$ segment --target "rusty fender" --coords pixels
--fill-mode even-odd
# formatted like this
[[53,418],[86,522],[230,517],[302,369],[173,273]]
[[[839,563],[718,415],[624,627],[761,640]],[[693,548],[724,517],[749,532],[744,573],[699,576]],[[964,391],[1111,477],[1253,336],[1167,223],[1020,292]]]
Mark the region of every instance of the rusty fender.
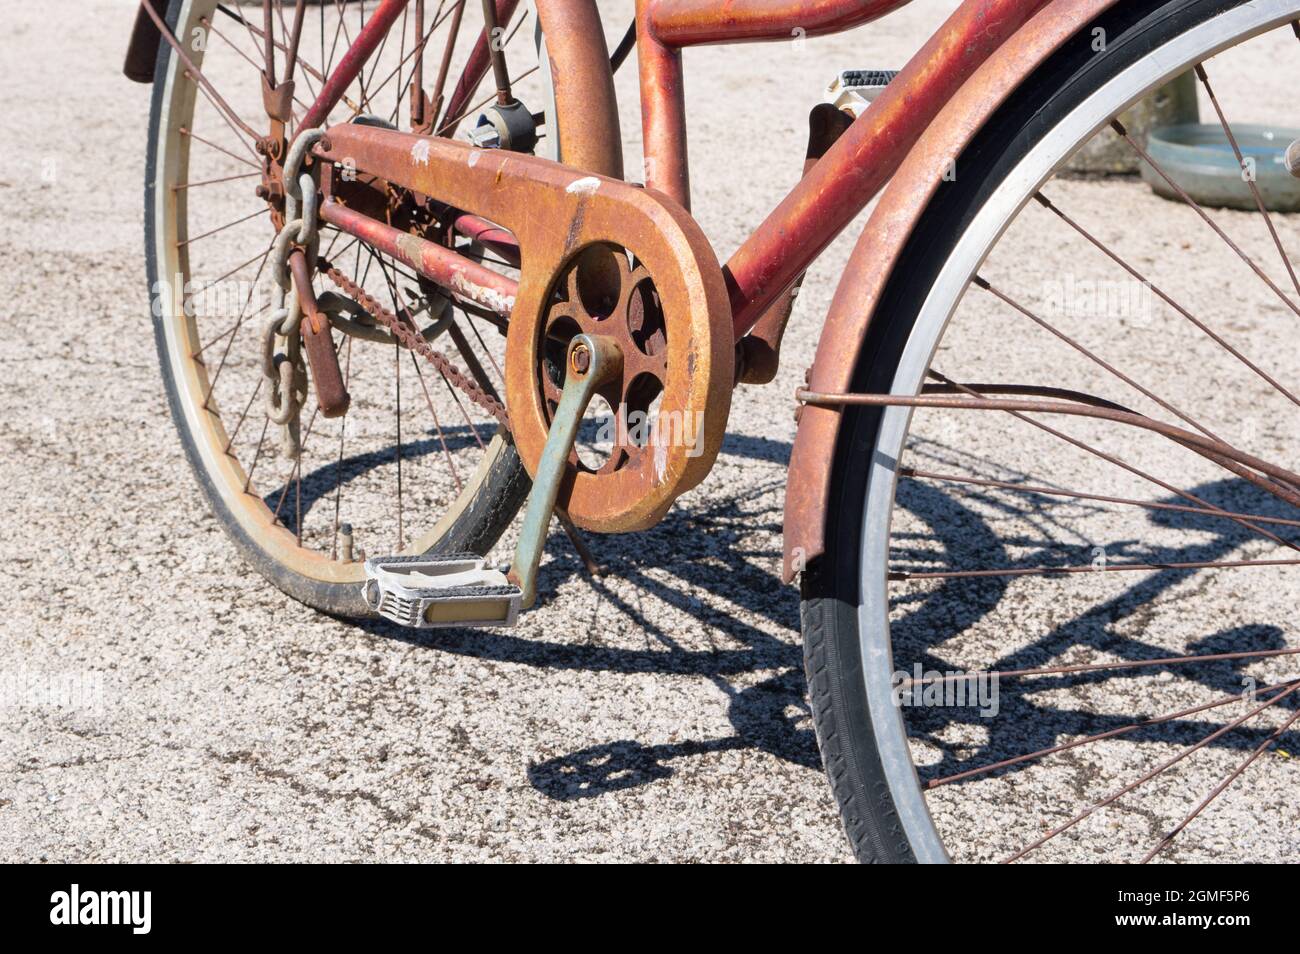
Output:
[[[808,385],[813,392],[843,393],[851,389],[852,376],[878,301],[911,234],[934,195],[952,158],[958,157],[991,116],[1043,61],[1117,0],[1053,0],[1018,31],[971,76],[923,134],[885,190],[856,245],[834,298],[819,341]],[[801,567],[824,553],[832,468],[840,432],[843,408],[802,406],[788,474],[783,527],[784,543],[783,579],[789,583]]]

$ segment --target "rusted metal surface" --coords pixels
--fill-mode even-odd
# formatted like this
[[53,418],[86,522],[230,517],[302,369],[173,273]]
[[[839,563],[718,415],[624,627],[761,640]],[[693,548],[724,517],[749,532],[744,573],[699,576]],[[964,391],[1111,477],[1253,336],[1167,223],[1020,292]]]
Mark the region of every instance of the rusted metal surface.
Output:
[[[1160,421],[1092,396],[1059,389],[1011,385],[968,385],[963,389],[974,393],[969,396],[957,396],[950,385],[935,389],[928,385],[922,395],[908,396],[887,394],[827,393],[799,388],[795,397],[804,404],[825,407],[853,406],[933,408],[1010,411],[1078,416],[1104,420],[1154,432],[1218,463],[1230,462],[1255,470],[1253,484],[1295,506],[1300,506],[1300,495],[1289,488],[1300,485],[1300,475],[1215,439]],[[986,398],[981,393],[997,393],[1048,394],[1064,400],[1030,400],[1022,398]],[[1272,481],[1259,478],[1258,473],[1266,474]]]
[[686,209],[690,209],[690,195],[683,73],[680,50],[663,45],[649,30],[649,10],[652,0],[637,0],[637,48],[640,82],[645,184],[669,196]]
[[524,517],[509,578],[520,587],[523,608],[531,607],[535,601],[537,573],[549,527],[564,485],[583,414],[600,387],[620,375],[623,353],[612,339],[604,336],[583,334],[573,337],[559,363],[563,372],[563,391],[534,480]]
[[[998,107],[1040,63],[1095,16],[1112,6],[1115,0],[1053,0],[979,68],[944,107],[911,151],[883,194],[855,248],[828,315],[809,380],[811,391],[826,393],[850,391],[852,374],[878,299],[911,232],[932,197],[948,167]],[[784,579],[792,580],[797,566],[823,554],[832,464],[843,412],[836,407],[803,407],[789,468],[784,517]],[[904,81],[926,75],[925,66],[914,61],[826,156],[845,148],[853,150],[873,113],[902,109],[913,97]],[[970,15],[990,4],[968,2],[955,15],[971,27]]]
[[312,288],[312,275],[304,251],[296,248],[289,256],[288,261],[302,310],[302,318],[299,328],[321,414],[328,419],[346,414],[350,401],[332,338],[329,320],[320,312]]
[[[744,336],[769,306],[868,203],[900,165],[908,151],[971,74],[1049,0],[966,0],[803,180],[733,254],[726,267],[736,338]],[[1068,3],[1076,11],[1081,4]]]
[[[561,376],[554,372],[556,345],[578,334],[613,343],[621,356],[618,371],[601,382],[596,393],[604,398],[612,412],[615,424],[608,455],[598,468],[587,468],[574,454],[572,464],[603,476],[627,469],[653,470],[657,446],[650,435],[637,429],[638,423],[647,423],[653,402],[667,388],[669,362],[690,364],[692,356],[673,346],[681,332],[669,327],[647,266],[629,260],[626,250],[610,245],[587,245],[560,273],[555,284],[557,300],[547,308],[543,333],[546,344],[536,371],[552,427],[563,401]],[[572,358],[581,364],[587,351],[573,351]]]
[[815,36],[839,32],[880,17],[907,4],[911,0],[721,0],[651,0],[647,10],[650,29],[659,41],[669,46],[682,47],[691,45],[786,39],[798,36]]
[[[804,276],[802,272],[794,282],[768,309],[758,321],[750,333],[739,341],[738,371],[740,383],[756,385],[770,383],[777,375],[781,343]],[[807,175],[816,163],[852,123],[852,116],[827,103],[821,103],[811,110],[809,118],[810,129],[803,174]]]
[[509,315],[514,305],[517,288],[515,281],[434,242],[400,230],[328,199],[321,205],[320,216],[322,220],[360,238],[374,247],[392,256],[438,284],[460,299],[476,304],[500,315]]
[[547,135],[558,137],[559,154],[566,165],[618,179],[624,178],[622,142],[612,71],[602,23],[595,0],[546,0],[537,5],[537,15],[544,35],[557,116],[547,116]]
[[[599,266],[590,287],[582,275],[589,249],[609,246],[630,251],[645,271],[635,282],[651,284],[662,315],[666,352],[658,417],[691,428],[690,440],[659,443],[627,465],[599,474],[571,469],[560,496],[560,507],[582,528],[616,533],[653,526],[679,494],[696,485],[708,473],[723,439],[733,382],[734,349],[720,268],[702,231],[683,209],[653,192],[534,157],[360,125],[333,126],[315,153],[330,163],[352,160],[356,168],[502,226],[517,239],[523,265],[508,330],[505,376],[512,431],[525,466],[535,474],[550,425],[547,397],[538,373],[546,358],[546,330],[556,299],[555,277],[571,265],[579,271],[574,284],[559,289],[561,302],[569,294],[586,295],[610,274]],[[375,230],[376,223],[354,222],[326,203],[322,217],[366,236],[392,240],[395,250],[397,238]],[[583,307],[599,334],[601,319],[610,319],[620,302],[606,306],[598,291]],[[419,255],[402,256],[409,263],[428,264],[421,245]],[[400,240],[414,251],[413,238]]]
[[453,226],[456,232],[483,245],[502,258],[508,263],[517,267],[519,263],[519,250],[517,241],[507,230],[478,216],[470,214],[460,215],[454,222]]

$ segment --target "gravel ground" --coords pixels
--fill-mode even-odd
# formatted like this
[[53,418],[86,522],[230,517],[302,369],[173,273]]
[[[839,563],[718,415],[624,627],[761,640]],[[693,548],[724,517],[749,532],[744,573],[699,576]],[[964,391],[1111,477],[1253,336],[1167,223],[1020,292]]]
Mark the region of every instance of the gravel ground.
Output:
[[[0,184],[13,224],[0,235],[9,282],[3,308],[0,491],[0,667],[6,704],[0,711],[0,858],[19,861],[653,860],[674,861],[844,861],[849,858],[809,725],[799,644],[797,592],[779,582],[782,487],[794,427],[791,402],[856,229],[816,263],[799,299],[780,378],[768,389],[740,391],[717,471],[649,533],[594,541],[608,576],[588,578],[563,536],[552,537],[540,584],[547,599],[512,632],[453,632],[421,637],[383,625],[342,623],[294,603],[242,564],[201,499],[169,418],[146,314],[140,194],[150,91],[119,76],[134,3],[64,1],[14,7],[0,53],[9,85]],[[1097,580],[1076,597],[1041,579],[994,586],[935,585],[896,613],[917,657],[958,665],[1064,658],[1079,644],[1122,655],[1221,645],[1236,631],[1263,645],[1282,640],[1298,594],[1288,576],[1265,572],[1251,579]],[[791,184],[801,161],[806,110],[839,67],[898,67],[955,2],[919,0],[896,16],[842,36],[785,46],[687,51],[695,211],[723,259]],[[995,495],[936,494],[930,487],[904,504],[936,553],[958,554],[1002,537],[1005,556],[1165,553],[1178,545],[1152,517],[1109,518],[1086,506],[1049,510]],[[973,857],[997,857],[1016,812],[1060,816],[1060,792],[1096,796],[1183,736],[1114,744],[1029,781],[1011,773],[936,801],[943,828]],[[1168,261],[1197,223],[1141,183],[1054,182],[1052,194],[1189,296],[1223,290],[1214,256]],[[1086,730],[1078,710],[1132,712],[1146,682],[1114,688],[1082,682],[1015,696],[994,724],[943,722],[917,743],[923,765]],[[1172,858],[1188,861],[1243,847],[1255,858],[1296,858],[1299,761],[1272,754],[1250,789],[1236,791]],[[1089,860],[1105,849],[1149,844],[1210,777],[1190,773],[1142,804],[1102,820],[1052,853],[1052,860]],[[936,467],[1017,479],[1047,452],[1028,437],[1008,459],[1005,446],[938,418],[915,445]],[[988,275],[1034,297],[1078,259],[1043,214],[1010,233],[1007,263],[1031,263],[1026,273],[992,262]],[[1190,367],[1213,361],[1184,334],[1171,338],[1138,321],[1121,341],[1139,369],[1170,383],[1172,399],[1196,399]],[[1267,292],[1235,280],[1216,313],[1258,353],[1271,356],[1283,313]],[[1234,120],[1275,118],[1289,91],[1264,60],[1248,61],[1222,84]],[[1016,317],[976,303],[987,323],[954,333],[952,352],[970,357],[983,340],[1018,341]],[[1090,462],[1061,458],[1057,485],[1119,494],[1135,490]],[[1263,443],[1281,445],[1295,425],[1257,410],[1251,395],[1215,419],[1249,423]],[[1215,473],[1167,454],[1144,461],[1211,488]],[[1225,215],[1260,261],[1272,248],[1255,219]],[[1217,554],[1250,550],[1245,538],[1207,528],[1197,544]],[[1187,684],[1233,690],[1244,671],[1228,667]],[[1026,345],[1017,368],[1057,368],[1049,348]],[[619,76],[626,126],[636,127],[634,74]],[[602,4],[610,34],[621,33],[629,3]],[[1196,771],[1235,763],[1244,751],[1225,746]],[[1300,246],[1300,228],[1285,220],[1283,241]],[[1278,373],[1300,373],[1294,348]],[[959,529],[946,537],[936,520],[947,515]],[[1025,633],[1046,633],[1026,650]]]

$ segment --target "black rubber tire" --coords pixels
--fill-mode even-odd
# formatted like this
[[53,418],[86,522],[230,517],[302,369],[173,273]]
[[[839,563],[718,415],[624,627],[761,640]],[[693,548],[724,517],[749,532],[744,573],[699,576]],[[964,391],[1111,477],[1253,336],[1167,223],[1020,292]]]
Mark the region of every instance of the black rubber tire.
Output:
[[[1118,73],[1191,28],[1246,0],[1124,0],[1085,28],[1044,63],[1000,109],[957,160],[963,174],[941,186],[919,222],[883,294],[854,374],[854,391],[888,392],[915,322],[939,272],[969,224],[1010,170],[1071,110]],[[858,614],[863,568],[860,564],[862,520],[868,493],[869,469],[863,465],[873,453],[882,416],[878,409],[849,407],[836,451],[825,554],[803,572],[801,610],[805,665],[812,714],[824,764],[853,853],[860,862],[894,863],[915,862],[915,853],[900,823],[873,733],[863,677]],[[1092,49],[1093,29],[1104,28],[1108,42],[1102,54]]]
[[[169,408],[189,462],[208,505],[242,557],[260,573],[289,596],[317,610],[345,617],[370,616],[358,583],[325,583],[292,571],[269,556],[244,529],[229,510],[204,467],[180,404],[182,400],[168,360],[162,317],[153,316],[153,327]],[[486,554],[509,525],[522,506],[531,487],[530,479],[511,441],[474,490],[473,497],[429,552]],[[158,287],[159,271],[155,253],[154,203],[157,144],[166,72],[173,50],[166,41],[160,43],[154,74],[144,185],[145,218],[144,223],[145,254],[150,295]],[[180,10],[181,0],[169,0],[165,20],[173,29]]]

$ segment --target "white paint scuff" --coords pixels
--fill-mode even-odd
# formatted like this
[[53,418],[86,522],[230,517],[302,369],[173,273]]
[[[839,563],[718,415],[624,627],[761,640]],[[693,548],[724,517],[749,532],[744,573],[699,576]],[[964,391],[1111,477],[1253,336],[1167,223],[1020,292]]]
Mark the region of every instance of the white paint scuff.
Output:
[[566,193],[582,195],[586,196],[594,194],[598,189],[600,185],[600,180],[594,176],[587,176],[570,183],[566,188]]

